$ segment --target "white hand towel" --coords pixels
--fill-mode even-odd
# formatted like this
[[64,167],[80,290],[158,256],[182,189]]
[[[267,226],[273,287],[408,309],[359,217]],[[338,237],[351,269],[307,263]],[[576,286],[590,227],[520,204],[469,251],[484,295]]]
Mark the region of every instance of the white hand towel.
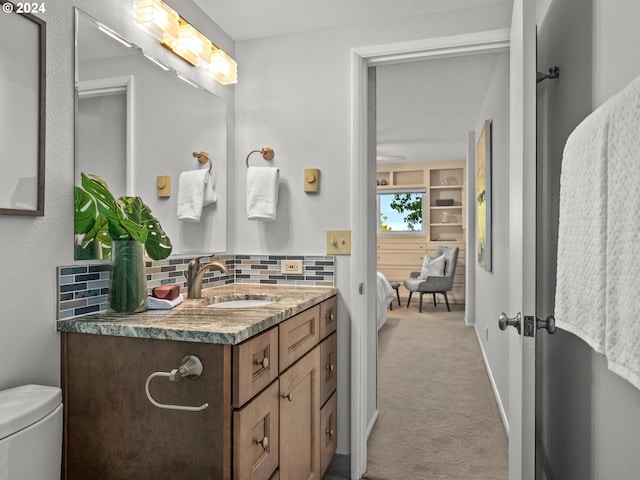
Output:
[[179,220],[199,221],[201,216],[205,195],[205,187],[208,175],[208,171],[203,169],[183,172],[180,174],[177,203],[177,216]]
[[203,206],[206,206],[216,202],[217,201],[217,197],[215,189],[215,176],[213,172],[209,172],[205,179],[204,195],[203,200]]
[[184,298],[182,294],[179,294],[174,300],[161,299],[149,296],[146,300],[146,307],[151,310],[167,310],[175,307],[183,302]]
[[609,369],[624,378],[636,387],[640,389],[640,275],[640,76],[614,97],[609,132],[608,163],[608,184],[607,261],[606,278],[607,286],[606,309],[607,316],[606,335],[606,353]]
[[592,113],[571,133],[564,148],[561,173],[555,312],[557,326],[578,336],[591,346],[596,352],[604,354],[605,344],[605,296],[606,288],[605,277],[607,246],[607,183],[607,136],[609,120],[609,109],[603,106]]
[[247,170],[247,215],[249,220],[275,220],[278,200],[279,180],[279,169],[271,167],[256,167],[250,166]]

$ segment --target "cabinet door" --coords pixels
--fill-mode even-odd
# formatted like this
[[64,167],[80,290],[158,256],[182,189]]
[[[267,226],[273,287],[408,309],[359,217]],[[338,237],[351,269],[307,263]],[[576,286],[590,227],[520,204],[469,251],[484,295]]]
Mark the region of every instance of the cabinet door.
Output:
[[321,410],[321,429],[320,433],[321,463],[321,477],[325,473],[335,453],[337,446],[336,420],[337,412],[337,393],[334,393]]
[[321,387],[321,404],[322,406],[336,389],[337,383],[337,334],[335,333],[321,342]]
[[279,457],[279,405],[278,401],[279,389],[278,381],[275,381],[257,397],[240,410],[234,411],[234,480],[268,480],[278,465]]
[[320,339],[322,339],[336,330],[337,324],[337,297],[335,296],[320,304]]
[[278,328],[276,327],[233,347],[232,353],[233,369],[233,385],[232,396],[234,408],[239,408],[278,376]]
[[298,361],[288,370],[280,376],[280,476],[282,480],[320,480],[320,437],[319,433],[320,423],[320,349],[317,345],[313,350]]
[[279,371],[283,371],[315,346],[319,340],[319,326],[320,306],[317,305],[298,314],[279,324]]

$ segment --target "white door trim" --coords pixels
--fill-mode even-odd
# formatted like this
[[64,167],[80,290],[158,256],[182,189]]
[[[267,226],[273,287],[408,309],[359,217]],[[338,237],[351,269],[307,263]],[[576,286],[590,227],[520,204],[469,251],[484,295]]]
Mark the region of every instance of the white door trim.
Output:
[[375,263],[375,253],[367,249],[368,213],[374,198],[368,198],[369,187],[364,180],[368,177],[367,124],[367,68],[373,66],[463,55],[507,51],[510,44],[510,29],[495,30],[382,45],[362,47],[352,49],[351,65],[352,69],[351,147],[352,195],[352,239],[354,247],[351,258],[351,416],[351,479],[359,480],[367,468],[367,441],[370,419],[367,419],[367,370],[370,366],[367,356],[367,325],[376,325],[371,319],[375,312],[375,306],[366,301],[367,295],[360,292],[360,286],[375,286],[375,278],[367,278],[367,267]]

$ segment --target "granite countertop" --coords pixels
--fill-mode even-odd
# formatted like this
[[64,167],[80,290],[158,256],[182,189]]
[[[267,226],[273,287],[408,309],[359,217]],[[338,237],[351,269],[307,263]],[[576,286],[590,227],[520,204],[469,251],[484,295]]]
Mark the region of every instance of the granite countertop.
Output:
[[[59,320],[57,324],[57,331],[66,332],[196,342],[235,345],[337,294],[338,290],[334,287],[245,284],[234,284],[202,290],[202,299],[192,299],[186,298],[182,304],[170,310],[150,310],[134,314],[124,314],[111,312],[99,313],[71,319]],[[271,304],[255,308],[221,309],[208,307],[214,297],[222,296],[232,300],[235,294],[251,296],[269,295],[278,296],[279,300]]]

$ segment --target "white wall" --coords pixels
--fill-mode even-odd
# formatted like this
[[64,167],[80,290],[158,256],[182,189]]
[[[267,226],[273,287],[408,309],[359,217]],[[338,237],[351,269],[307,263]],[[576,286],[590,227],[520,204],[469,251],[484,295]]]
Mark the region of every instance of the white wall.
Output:
[[[56,312],[56,266],[73,264],[74,108],[74,14],[73,7],[77,6],[149,49],[176,68],[183,70],[188,77],[194,75],[180,61],[132,24],[132,2],[128,0],[112,0],[108,2],[98,2],[91,0],[58,0],[46,3],[46,13],[40,16],[47,22],[46,165],[45,172],[45,216],[40,218],[0,216],[0,290],[3,294],[0,317],[0,390],[27,383],[60,385],[60,340],[55,328]],[[231,39],[189,2],[172,0],[181,13],[197,22],[197,27],[233,56],[234,45]],[[230,118],[233,123],[233,89],[217,85],[211,79],[212,89],[229,103]],[[231,124],[228,143],[232,152],[233,129]],[[205,83],[207,79],[193,78]]]
[[[350,167],[351,85],[350,52],[351,48],[508,27],[510,21],[509,14],[490,7],[363,26],[355,26],[237,43],[236,50],[242,76],[236,90],[236,164],[239,168],[236,178],[235,246],[237,251],[249,253],[292,253],[323,254],[325,250],[325,230],[330,229],[350,229],[353,221],[350,217],[350,186],[352,182]],[[274,165],[279,166],[282,183],[281,198],[277,221],[270,223],[249,222],[245,215],[245,190],[244,159],[249,150],[268,145],[275,148]],[[340,291],[339,319],[339,378],[338,453],[349,452],[349,383],[350,333],[349,320],[351,288],[349,257],[338,257],[336,264],[337,285]],[[321,170],[321,189],[319,195],[308,195],[302,192],[302,170],[314,166]],[[252,158],[252,163],[263,164],[261,158]]]
[[[509,286],[508,258],[507,254],[509,246],[508,238],[509,200],[508,194],[509,162],[509,53],[505,52],[499,55],[492,81],[486,95],[476,127],[475,138],[479,138],[485,120],[492,120],[492,213],[492,271],[488,272],[478,265],[476,245],[467,245],[468,261],[475,265],[475,328],[490,369],[490,373],[504,411],[509,412],[509,397],[508,366],[504,360],[508,357],[508,336],[499,330],[497,320]],[[475,183],[467,187],[475,191]],[[473,203],[469,209],[475,208]]]

